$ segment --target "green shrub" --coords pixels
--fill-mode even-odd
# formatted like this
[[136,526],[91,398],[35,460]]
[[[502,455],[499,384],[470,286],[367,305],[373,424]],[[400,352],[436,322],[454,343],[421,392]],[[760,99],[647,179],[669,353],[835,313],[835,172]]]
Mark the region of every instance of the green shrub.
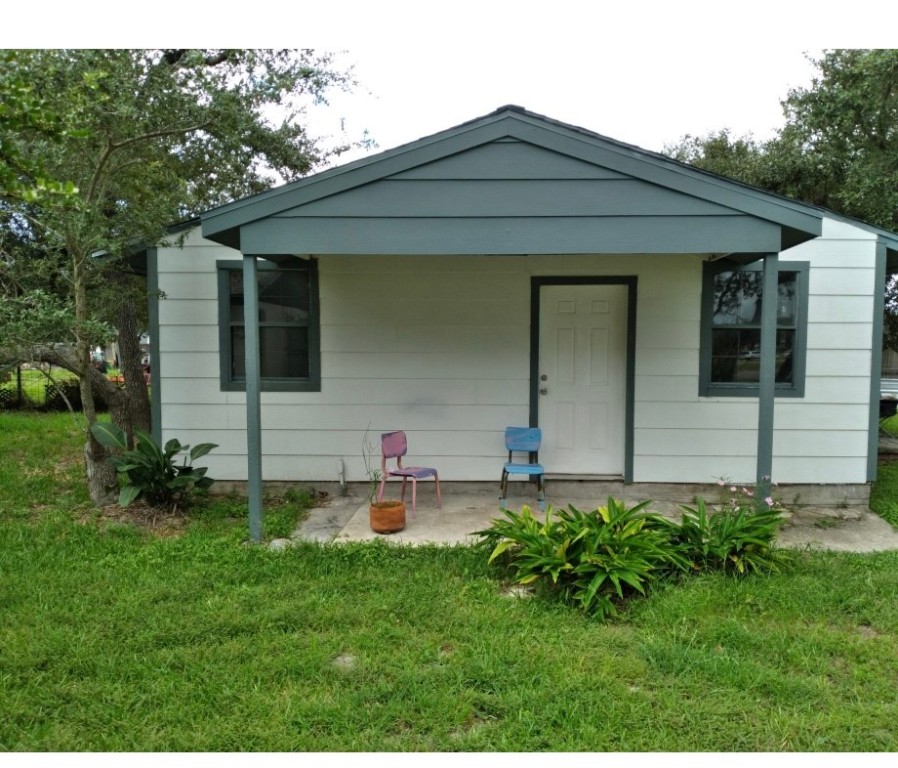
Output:
[[[122,452],[109,458],[118,472],[121,485],[119,503],[124,508],[141,496],[150,505],[158,507],[175,508],[187,500],[192,490],[209,488],[215,482],[206,475],[206,467],[193,468],[192,463],[218,446],[210,443],[199,444],[190,449],[189,445],[181,445],[177,439],[170,440],[161,449],[150,436],[141,430],[135,430],[135,448],[127,451],[127,434],[116,425],[106,422],[92,424],[91,430],[95,438],[104,446]],[[174,462],[180,453],[186,453],[180,466]]]
[[743,489],[744,498],[737,497],[733,486],[731,498],[711,512],[702,498],[697,500],[695,507],[681,506],[684,513],[680,525],[645,510],[650,501],[629,508],[613,498],[592,512],[584,513],[572,506],[565,510],[547,512],[544,520],[538,520],[526,505],[519,513],[505,509],[503,519],[494,520],[490,528],[478,533],[491,550],[489,563],[504,559],[516,583],[544,585],[568,602],[602,619],[617,615],[619,607],[631,596],[647,594],[648,588],[659,579],[670,579],[689,573],[715,570],[736,575],[777,571],[787,555],[774,545],[783,517],[771,498],[758,503],[750,490]]
[[644,512],[647,502],[629,508],[610,497],[606,505],[586,514],[572,506],[553,515],[550,507],[543,522],[536,519],[527,506],[519,514],[509,510],[504,511],[506,519],[495,520],[491,528],[479,533],[493,547],[489,562],[506,554],[517,584],[543,583],[561,594],[564,600],[591,614],[604,618],[617,614],[617,606],[632,594],[644,594],[654,580],[674,570],[685,570],[689,564],[680,554],[672,535],[674,524],[656,515]]
[[718,510],[709,512],[704,499],[698,499],[695,507],[680,506],[684,513],[674,539],[682,555],[690,561],[694,571],[717,570],[739,573],[776,571],[785,554],[774,545],[783,517],[774,504],[761,502],[746,503],[735,500]]

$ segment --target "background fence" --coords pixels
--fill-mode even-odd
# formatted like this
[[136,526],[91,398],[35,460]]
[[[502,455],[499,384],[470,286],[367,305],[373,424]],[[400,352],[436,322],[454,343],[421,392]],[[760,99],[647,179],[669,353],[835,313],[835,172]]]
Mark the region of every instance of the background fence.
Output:
[[[23,365],[13,369],[0,369],[0,410],[20,410],[61,411],[68,410],[69,406],[78,411],[81,407],[81,399],[78,380],[72,373],[57,367]],[[97,398],[97,410],[102,410],[106,407],[101,398]]]

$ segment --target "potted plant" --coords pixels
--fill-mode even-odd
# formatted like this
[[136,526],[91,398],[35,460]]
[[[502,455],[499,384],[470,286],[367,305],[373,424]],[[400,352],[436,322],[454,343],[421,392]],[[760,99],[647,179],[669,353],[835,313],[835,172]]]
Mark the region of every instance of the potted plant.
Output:
[[402,500],[386,499],[380,501],[376,500],[378,486],[382,477],[382,470],[374,464],[374,448],[367,429],[363,438],[363,459],[365,464],[366,474],[370,482],[369,503],[369,516],[370,526],[375,533],[388,534],[398,532],[405,528],[406,520],[406,509],[405,504]]

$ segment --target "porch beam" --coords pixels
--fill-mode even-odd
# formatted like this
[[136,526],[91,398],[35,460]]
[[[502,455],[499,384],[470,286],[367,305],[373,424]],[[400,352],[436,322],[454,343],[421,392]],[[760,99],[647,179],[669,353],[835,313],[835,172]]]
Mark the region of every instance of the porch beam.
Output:
[[773,454],[776,356],[776,346],[778,283],[778,253],[770,253],[763,257],[759,388],[758,407],[758,428],[756,493],[759,500],[770,496]]
[[262,515],[262,498],[260,376],[259,308],[257,272],[257,256],[244,254],[243,262],[244,316],[245,349],[247,458],[249,536],[251,541],[259,543],[262,539],[263,526]]

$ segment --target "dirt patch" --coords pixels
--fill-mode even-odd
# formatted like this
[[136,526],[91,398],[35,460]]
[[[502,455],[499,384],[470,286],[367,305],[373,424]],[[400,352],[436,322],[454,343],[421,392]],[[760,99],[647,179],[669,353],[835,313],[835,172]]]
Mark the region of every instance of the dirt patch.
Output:
[[862,624],[858,626],[858,633],[863,637],[867,639],[875,638],[881,636],[879,632],[871,626],[866,624]]
[[125,509],[116,504],[103,507],[98,509],[92,508],[80,518],[83,523],[95,522],[131,525],[146,533],[160,538],[180,535],[185,530],[188,523],[187,517],[179,510],[174,511],[155,508],[137,501]]

